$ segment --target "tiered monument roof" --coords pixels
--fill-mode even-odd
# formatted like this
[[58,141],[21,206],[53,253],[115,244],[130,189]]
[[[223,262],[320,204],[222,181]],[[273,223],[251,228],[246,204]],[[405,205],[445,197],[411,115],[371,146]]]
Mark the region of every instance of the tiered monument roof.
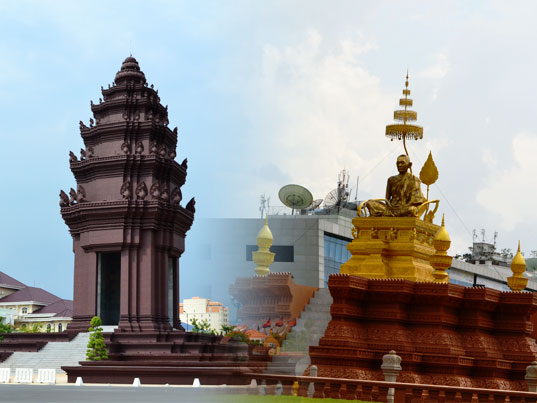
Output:
[[60,193],[61,213],[73,236],[75,259],[74,320],[69,329],[85,330],[92,317],[97,314],[103,316],[109,324],[119,324],[123,330],[169,330],[170,326],[180,328],[176,310],[178,295],[178,260],[184,250],[184,239],[193,222],[195,198],[183,206],[181,187],[185,182],[187,173],[187,158],[180,164],[175,161],[178,136],[178,129],[169,129],[168,108],[162,105],[158,92],[153,85],[149,85],[135,58],[130,56],[125,59],[116,75],[113,84],[101,89],[102,96],[97,103],[90,102],[93,115],[88,125],[80,121],[80,132],[84,145],[79,157],[70,151],[70,166],[77,183],[76,189]]

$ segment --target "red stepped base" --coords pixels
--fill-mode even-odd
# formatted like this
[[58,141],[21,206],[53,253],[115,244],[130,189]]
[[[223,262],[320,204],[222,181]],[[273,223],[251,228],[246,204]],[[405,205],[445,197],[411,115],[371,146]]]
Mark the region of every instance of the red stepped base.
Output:
[[379,380],[384,380],[380,367],[383,355],[394,349],[401,357],[403,370],[398,378],[399,382],[520,390],[528,390],[524,379],[526,366],[537,358],[537,344],[531,336],[533,328],[530,318],[537,310],[537,296],[532,292],[503,292],[483,287],[466,288],[455,284],[419,283],[394,279],[383,280],[369,279],[351,275],[331,275],[328,285],[334,300],[331,309],[332,320],[318,346],[310,346],[311,363],[318,366],[318,376]]
[[163,332],[117,332],[105,335],[110,359],[96,362],[81,362],[79,366],[61,368],[68,373],[68,382],[75,382],[77,377],[82,377],[85,383],[110,383],[131,384],[135,378],[140,378],[141,384],[191,384],[195,378],[199,378],[201,383],[206,385],[243,384],[248,380],[241,375],[250,372],[261,372],[266,366],[266,362],[270,360],[267,349],[254,348],[242,342],[234,342],[222,343],[222,337],[177,331]]

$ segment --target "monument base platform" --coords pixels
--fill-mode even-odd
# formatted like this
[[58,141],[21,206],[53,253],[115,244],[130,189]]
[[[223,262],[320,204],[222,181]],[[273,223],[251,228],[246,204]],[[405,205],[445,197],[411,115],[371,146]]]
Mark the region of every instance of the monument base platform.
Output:
[[468,288],[454,284],[438,283],[418,283],[405,280],[389,279],[379,280],[350,275],[337,274],[330,276],[328,284],[334,302],[331,308],[332,319],[318,346],[310,346],[311,364],[318,366],[318,375],[322,377],[350,378],[384,380],[381,370],[382,356],[392,350],[402,357],[402,371],[397,380],[403,382],[517,390],[528,390],[524,379],[526,367],[537,358],[537,344],[531,336],[533,328],[530,318],[537,309],[537,297],[535,293],[525,292],[505,292],[483,287]]
[[85,383],[109,383],[132,384],[134,378],[140,378],[141,384],[192,384],[195,378],[199,378],[201,383],[213,385],[226,384],[241,384],[245,378],[237,375],[249,372],[261,372],[270,360],[267,348],[250,346],[245,343],[230,340],[225,344],[222,336],[217,336],[180,331],[160,332],[122,332],[117,330],[113,333],[104,335],[109,352],[109,360],[86,362],[80,362],[80,366],[62,367],[67,374],[69,382],[75,382],[77,377],[81,377]]

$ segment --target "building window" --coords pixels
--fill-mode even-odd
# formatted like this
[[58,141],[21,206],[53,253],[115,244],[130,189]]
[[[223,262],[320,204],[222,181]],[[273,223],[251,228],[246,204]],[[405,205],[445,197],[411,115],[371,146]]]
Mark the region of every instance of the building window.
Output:
[[63,330],[63,328],[62,323],[59,323],[58,326],[58,332],[62,332]]
[[21,310],[22,315],[23,314],[27,314],[28,313],[28,309],[27,307],[23,307]]
[[[271,252],[275,253],[274,262],[294,262],[294,246],[284,245],[274,245],[269,248]],[[252,252],[257,251],[259,247],[256,245],[246,245],[246,261],[252,261]]]
[[325,285],[327,284],[329,276],[340,272],[340,268],[341,264],[346,262],[350,259],[351,255],[346,246],[352,240],[324,232],[324,267]]

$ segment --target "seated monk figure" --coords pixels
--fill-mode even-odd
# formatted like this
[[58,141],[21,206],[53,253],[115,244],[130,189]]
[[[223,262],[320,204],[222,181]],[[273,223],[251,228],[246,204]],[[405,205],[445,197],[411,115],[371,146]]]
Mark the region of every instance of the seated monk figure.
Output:
[[418,214],[418,207],[423,203],[427,201],[421,190],[421,180],[408,171],[412,164],[407,155],[400,155],[397,159],[397,168],[400,174],[390,177],[387,182],[386,200],[370,200],[365,203],[365,207],[368,209],[370,216],[399,217],[416,217]]

